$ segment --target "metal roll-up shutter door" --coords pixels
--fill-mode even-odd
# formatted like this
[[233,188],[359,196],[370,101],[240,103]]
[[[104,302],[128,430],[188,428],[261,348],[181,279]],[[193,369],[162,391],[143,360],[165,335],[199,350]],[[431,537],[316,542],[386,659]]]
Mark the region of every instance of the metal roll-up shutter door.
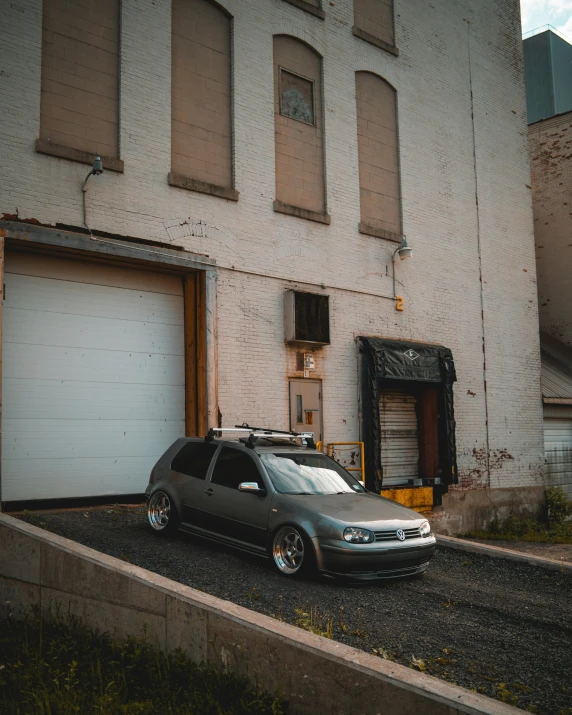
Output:
[[387,487],[403,485],[420,484],[419,473],[419,444],[417,406],[416,397],[401,390],[383,391],[380,400],[381,456],[381,461],[383,472],[383,486]]
[[7,253],[5,271],[6,292],[3,313],[3,369],[2,500],[9,501],[83,497],[142,493],[147,485],[149,473],[160,454],[185,431],[184,313],[181,277],[142,270],[21,253]]
[[[560,417],[544,416],[544,444],[547,469],[547,481],[550,486],[561,486],[572,498],[572,417]],[[549,411],[554,412],[554,407]],[[568,412],[572,408],[567,408]]]

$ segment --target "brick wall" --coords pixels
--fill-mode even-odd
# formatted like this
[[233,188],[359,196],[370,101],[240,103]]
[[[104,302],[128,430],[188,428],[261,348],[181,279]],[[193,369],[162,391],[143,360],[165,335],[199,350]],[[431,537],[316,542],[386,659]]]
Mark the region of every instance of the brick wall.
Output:
[[532,187],[537,266],[540,321],[541,328],[572,347],[572,197],[570,193],[572,182],[572,112],[561,116],[537,122],[529,127],[529,141],[532,176]]
[[[288,420],[287,376],[295,373],[295,350],[283,346],[283,292],[287,288],[311,289],[331,295],[331,345],[316,353],[316,376],[323,380],[325,440],[344,441],[358,438],[357,334],[388,336],[441,343],[453,350],[458,376],[455,392],[460,477],[464,489],[482,486],[522,488],[542,482],[543,455],[535,265],[518,0],[410,0],[396,4],[397,57],[353,35],[353,1],[324,2],[325,21],[281,0],[220,0],[233,17],[234,154],[237,203],[167,185],[171,156],[171,14],[168,0],[122,0],[120,144],[125,173],[106,172],[90,181],[86,198],[92,229],[160,241],[213,257],[218,263],[218,364],[220,406],[225,424],[251,419],[286,427]],[[0,211],[44,222],[81,226],[83,165],[33,152],[40,117],[41,0],[21,0],[6,7],[3,14],[0,72]],[[273,211],[276,187],[273,60],[273,34],[288,34],[303,40],[323,56],[325,175],[330,226]],[[390,270],[394,242],[358,233],[360,205],[355,84],[355,72],[364,70],[383,76],[398,92],[403,230],[415,252],[413,260],[396,264],[398,292],[405,297],[405,311],[394,310]]]

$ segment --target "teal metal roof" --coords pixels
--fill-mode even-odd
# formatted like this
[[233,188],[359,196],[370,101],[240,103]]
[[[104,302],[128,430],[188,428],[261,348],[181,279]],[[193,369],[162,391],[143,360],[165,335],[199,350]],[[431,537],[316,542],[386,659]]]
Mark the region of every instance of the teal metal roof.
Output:
[[572,110],[572,45],[550,29],[523,40],[528,124]]

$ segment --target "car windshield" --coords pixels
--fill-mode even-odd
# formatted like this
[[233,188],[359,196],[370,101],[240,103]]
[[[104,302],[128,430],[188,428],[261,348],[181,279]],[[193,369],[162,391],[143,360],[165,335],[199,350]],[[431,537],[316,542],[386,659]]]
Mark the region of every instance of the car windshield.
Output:
[[361,493],[366,492],[361,484],[333,459],[321,453],[263,453],[258,455],[266,468],[274,486],[277,491],[284,494],[297,494],[320,495],[330,494]]

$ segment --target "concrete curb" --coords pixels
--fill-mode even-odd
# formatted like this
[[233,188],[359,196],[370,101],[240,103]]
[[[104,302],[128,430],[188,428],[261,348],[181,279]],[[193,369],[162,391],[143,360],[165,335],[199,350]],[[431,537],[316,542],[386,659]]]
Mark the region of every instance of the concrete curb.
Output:
[[183,585],[0,513],[0,600],[11,602],[14,609],[56,604],[82,618],[88,627],[119,637],[141,633],[143,626],[154,643],[166,651],[182,647],[196,663],[204,660],[218,667],[252,679],[269,692],[280,693],[289,702],[290,712],[306,715],[326,712],[333,715],[415,715],[514,715],[513,707],[338,642],[309,633],[299,628]]
[[481,554],[495,558],[500,558],[527,563],[533,566],[562,571],[562,570],[572,572],[572,563],[553,559],[549,559],[513,550],[475,542],[469,540],[436,534],[438,544],[452,548],[464,551]]

